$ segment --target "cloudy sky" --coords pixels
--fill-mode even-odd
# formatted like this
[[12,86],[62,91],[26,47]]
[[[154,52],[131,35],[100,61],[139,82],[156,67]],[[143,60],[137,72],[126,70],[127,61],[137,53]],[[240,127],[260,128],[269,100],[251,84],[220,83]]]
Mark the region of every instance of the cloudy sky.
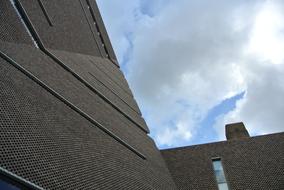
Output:
[[243,121],[251,135],[259,135],[284,131],[284,0],[236,0],[232,1],[222,0],[97,0],[114,48],[124,72],[142,111],[144,117],[151,130],[151,134],[160,148],[183,146],[225,140],[224,127],[225,123]]

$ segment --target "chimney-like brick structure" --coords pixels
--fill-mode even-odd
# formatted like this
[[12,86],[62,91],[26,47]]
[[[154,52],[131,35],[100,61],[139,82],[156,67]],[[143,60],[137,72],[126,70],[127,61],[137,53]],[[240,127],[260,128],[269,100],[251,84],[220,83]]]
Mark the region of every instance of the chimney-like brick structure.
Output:
[[225,126],[226,134],[226,136],[227,140],[238,139],[249,138],[250,136],[243,123],[244,122],[237,122],[239,123],[234,123],[228,124]]

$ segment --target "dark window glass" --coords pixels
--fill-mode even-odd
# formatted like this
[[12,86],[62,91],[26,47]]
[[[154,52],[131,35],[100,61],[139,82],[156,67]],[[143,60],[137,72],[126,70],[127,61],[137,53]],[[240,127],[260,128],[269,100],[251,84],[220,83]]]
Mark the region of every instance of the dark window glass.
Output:
[[12,184],[9,183],[0,179],[0,190],[21,190],[21,189]]

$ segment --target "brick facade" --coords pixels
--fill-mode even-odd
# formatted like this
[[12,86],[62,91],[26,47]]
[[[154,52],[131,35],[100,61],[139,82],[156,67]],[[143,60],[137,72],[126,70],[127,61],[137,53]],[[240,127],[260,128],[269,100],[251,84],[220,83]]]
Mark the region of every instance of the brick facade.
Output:
[[0,0],[0,7],[0,179],[10,182],[22,189],[57,189],[61,190],[84,189],[131,189],[171,190],[178,189],[216,189],[217,185],[212,168],[211,158],[217,156],[222,158],[230,189],[283,189],[283,133],[253,138],[247,138],[196,146],[159,151],[154,142],[148,135],[149,131],[126,80],[118,64],[95,0]]
[[226,178],[230,189],[233,190],[248,190],[279,190],[284,189],[284,133],[279,133],[277,134],[267,135],[249,138],[232,140],[200,145],[164,150],[161,151],[167,163],[168,167],[179,190],[180,189],[217,190],[217,185],[213,169],[212,158],[221,158]]

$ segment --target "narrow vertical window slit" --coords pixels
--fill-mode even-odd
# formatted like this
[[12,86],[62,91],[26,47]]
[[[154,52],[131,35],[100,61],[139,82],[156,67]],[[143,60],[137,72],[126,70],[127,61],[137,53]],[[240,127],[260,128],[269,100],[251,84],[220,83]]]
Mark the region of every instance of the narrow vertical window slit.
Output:
[[222,163],[221,158],[213,158],[212,161],[214,172],[218,187],[219,190],[229,190],[226,178],[224,172]]
[[106,57],[109,58],[109,53],[104,41],[104,40],[99,27],[97,23],[97,20],[96,20],[94,12],[92,8],[89,0],[86,0],[87,5],[93,20],[93,22],[97,31],[97,33],[102,43],[101,46],[102,46],[106,53]]
[[33,35],[31,31],[29,29],[28,25],[25,20],[24,16],[23,16],[21,11],[18,7],[18,5],[16,1],[14,0],[10,0],[10,1],[18,16],[20,20],[28,34],[36,48],[39,48],[39,44],[37,43],[36,39]]

